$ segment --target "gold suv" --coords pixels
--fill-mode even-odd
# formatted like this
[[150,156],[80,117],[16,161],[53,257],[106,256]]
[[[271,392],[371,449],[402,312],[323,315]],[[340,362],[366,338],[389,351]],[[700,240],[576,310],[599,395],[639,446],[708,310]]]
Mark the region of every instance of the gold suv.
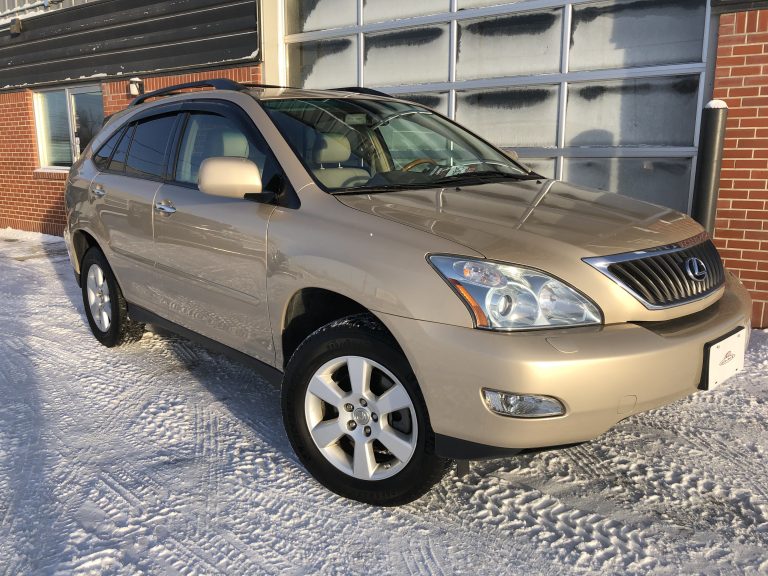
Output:
[[109,347],[141,336],[144,322],[160,325],[283,373],[282,408],[286,431],[303,464],[318,481],[343,496],[380,505],[402,504],[421,495],[442,477],[451,461],[484,458],[591,440],[628,416],[716,386],[742,367],[749,330],[750,299],[736,278],[725,271],[713,243],[694,220],[670,209],[543,178],[466,129],[425,107],[360,88],[318,91],[245,86],[224,79],[178,86],[144,95],[108,121],[69,173],[66,194],[67,226],[65,236],[91,330],[101,343]]

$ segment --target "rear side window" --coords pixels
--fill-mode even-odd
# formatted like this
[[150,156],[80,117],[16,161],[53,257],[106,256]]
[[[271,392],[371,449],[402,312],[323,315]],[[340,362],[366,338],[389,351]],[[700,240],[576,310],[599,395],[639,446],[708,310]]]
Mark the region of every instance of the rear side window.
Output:
[[140,177],[162,178],[165,172],[166,154],[169,142],[177,115],[169,115],[150,119],[137,124],[126,162],[125,174]]
[[125,168],[125,161],[134,130],[134,126],[130,126],[125,132],[125,136],[120,140],[109,164],[109,171],[123,172]]
[[109,160],[121,137],[125,130],[122,129],[117,131],[114,135],[107,140],[93,157],[93,162],[95,163],[99,170],[106,170]]

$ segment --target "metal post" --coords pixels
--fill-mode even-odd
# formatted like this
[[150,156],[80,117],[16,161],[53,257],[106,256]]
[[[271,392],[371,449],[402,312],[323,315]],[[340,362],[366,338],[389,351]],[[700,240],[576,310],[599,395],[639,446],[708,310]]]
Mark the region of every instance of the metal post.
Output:
[[714,231],[720,176],[728,110],[727,104],[720,100],[711,100],[705,107],[702,115],[693,202],[692,217],[700,223],[711,235]]

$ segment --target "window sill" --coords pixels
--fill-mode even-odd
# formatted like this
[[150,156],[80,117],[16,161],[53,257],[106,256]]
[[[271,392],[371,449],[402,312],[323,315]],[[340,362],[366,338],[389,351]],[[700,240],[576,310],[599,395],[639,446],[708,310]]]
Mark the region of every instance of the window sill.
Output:
[[64,168],[36,168],[33,173],[33,179],[50,180],[58,180],[62,181],[66,180],[70,169]]

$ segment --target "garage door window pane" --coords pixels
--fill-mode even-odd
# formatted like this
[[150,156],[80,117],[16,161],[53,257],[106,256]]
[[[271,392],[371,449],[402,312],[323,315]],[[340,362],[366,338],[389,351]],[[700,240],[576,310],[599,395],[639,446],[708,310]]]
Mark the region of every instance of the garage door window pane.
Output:
[[458,92],[456,116],[458,121],[496,145],[507,147],[554,147],[556,142],[557,108],[559,89],[556,85]]
[[636,146],[643,145],[666,146],[693,146],[696,115],[698,82],[698,76],[677,76],[667,78],[639,79],[593,83],[577,83],[569,85],[566,121],[566,146]]
[[391,32],[365,35],[364,75],[366,86],[384,85],[413,84],[444,81],[448,81],[449,34],[447,25],[405,29]]
[[335,39],[301,43],[288,45],[290,85],[299,87],[326,88],[357,84],[356,63],[356,42],[353,37]]
[[430,108],[441,114],[448,115],[448,93],[444,92],[440,93],[420,93],[398,94],[394,95],[395,97],[417,103]]
[[574,6],[571,40],[570,70],[590,70],[604,68],[618,68],[701,61],[702,53],[706,0],[645,0],[626,2],[613,1]]
[[563,178],[569,182],[580,185],[618,193],[638,199],[673,208],[683,212],[687,211],[691,170],[691,159],[687,158],[565,158]]
[[349,26],[356,24],[357,18],[357,0],[286,0],[286,26],[288,34]]
[[520,162],[529,168],[534,172],[547,178],[555,178],[555,170],[556,162],[554,158],[520,158]]
[[365,0],[363,14],[365,23],[432,14],[448,12],[450,7],[448,0]]
[[70,139],[69,116],[67,110],[67,96],[65,90],[39,93],[40,123],[40,131],[42,142],[41,151],[42,155],[41,164],[45,166],[59,166],[64,167],[72,165],[72,152]]
[[543,73],[553,73],[559,71],[561,55],[562,9],[500,17],[458,22],[458,32],[457,78],[461,80],[478,78]]

